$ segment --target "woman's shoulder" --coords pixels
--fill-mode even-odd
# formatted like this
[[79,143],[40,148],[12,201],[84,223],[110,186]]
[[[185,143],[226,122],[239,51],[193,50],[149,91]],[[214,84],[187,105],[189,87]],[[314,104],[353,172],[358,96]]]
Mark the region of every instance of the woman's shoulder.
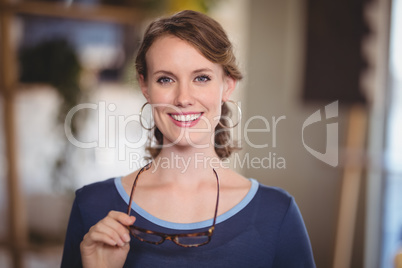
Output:
[[255,198],[261,209],[266,209],[278,211],[286,212],[290,206],[296,205],[293,197],[290,193],[283,189],[279,187],[272,186],[268,186],[257,181],[258,185],[258,190],[255,196]]
[[256,221],[260,224],[258,225],[263,231],[266,227],[268,222],[271,227],[280,230],[285,222],[296,228],[296,226],[303,226],[302,217],[299,209],[293,196],[282,188],[264,185],[265,184],[258,183],[258,190],[256,193],[251,207],[255,216],[256,214]]
[[92,226],[107,215],[112,210],[124,211],[126,208],[123,201],[116,190],[115,182],[115,178],[112,178],[86,185],[77,190],[76,193],[71,215],[75,215],[73,220],[79,221],[79,224],[83,225],[86,233],[89,229]]
[[85,185],[77,190],[76,191],[76,200],[80,203],[100,203],[101,201],[111,197],[116,191],[115,182],[116,178],[110,178],[105,180],[104,180]]
[[274,186],[269,186],[264,184],[260,182],[258,182],[259,187],[259,191],[261,195],[265,198],[274,198],[279,200],[288,201],[291,199],[293,199],[293,197],[289,192],[282,188]]
[[85,185],[78,189],[76,191],[77,194],[95,192],[104,191],[110,189],[110,187],[114,185],[115,182],[114,182],[116,178],[109,178],[101,181],[99,181]]

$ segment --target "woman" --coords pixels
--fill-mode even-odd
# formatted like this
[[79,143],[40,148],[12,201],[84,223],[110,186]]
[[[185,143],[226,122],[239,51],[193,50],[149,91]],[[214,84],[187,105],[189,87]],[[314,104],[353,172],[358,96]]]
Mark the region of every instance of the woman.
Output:
[[223,166],[221,160],[229,157],[234,149],[230,140],[228,116],[228,102],[237,82],[243,77],[237,67],[231,45],[224,31],[217,22],[205,15],[192,11],[182,11],[170,17],[154,21],[148,28],[136,59],[136,68],[140,86],[148,104],[153,107],[155,146],[148,148],[152,161],[149,165],[127,176],[93,184],[78,190],[71,214],[66,239],[62,267],[200,267],[315,267],[311,247],[303,221],[294,199],[282,190],[261,185],[255,180],[246,178]]

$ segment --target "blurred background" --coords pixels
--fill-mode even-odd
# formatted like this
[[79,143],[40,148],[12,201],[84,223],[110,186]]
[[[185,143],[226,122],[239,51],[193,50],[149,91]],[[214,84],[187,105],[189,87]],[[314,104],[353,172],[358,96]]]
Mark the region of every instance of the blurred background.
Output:
[[136,83],[133,60],[145,27],[153,18],[184,9],[191,9],[207,13],[223,25],[234,44],[239,64],[245,75],[232,99],[239,102],[243,112],[242,124],[234,132],[244,149],[230,161],[232,167],[245,176],[257,179],[264,184],[281,187],[294,196],[300,208],[310,236],[317,267],[397,267],[396,256],[402,249],[402,141],[399,137],[402,130],[402,0],[356,0],[352,1],[284,0],[55,0],[30,1],[0,0],[0,220],[0,267],[59,267],[67,223],[75,190],[86,184],[131,172],[143,164],[146,136],[139,123],[138,113],[145,101]]

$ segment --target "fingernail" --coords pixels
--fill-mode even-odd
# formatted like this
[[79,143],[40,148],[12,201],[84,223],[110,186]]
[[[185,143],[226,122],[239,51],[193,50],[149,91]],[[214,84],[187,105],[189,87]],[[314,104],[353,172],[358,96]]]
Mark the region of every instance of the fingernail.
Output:
[[119,243],[119,246],[124,246],[126,244],[122,241],[119,241],[118,245]]
[[130,236],[128,234],[124,234],[123,236],[123,240],[126,242],[129,242],[130,240]]

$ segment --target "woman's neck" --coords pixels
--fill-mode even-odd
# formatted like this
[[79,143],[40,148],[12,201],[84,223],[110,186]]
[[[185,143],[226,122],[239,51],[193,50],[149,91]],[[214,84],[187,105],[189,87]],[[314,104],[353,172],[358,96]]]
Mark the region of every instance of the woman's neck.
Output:
[[[225,168],[222,162],[219,158],[214,149],[214,147],[212,152],[209,148],[203,150],[190,148],[170,147],[172,148],[163,148],[159,155],[153,160],[153,164],[151,171],[158,174],[161,179],[165,178],[169,179],[191,181],[199,180],[213,175],[212,170],[213,169]],[[190,178],[194,180],[189,180]]]

